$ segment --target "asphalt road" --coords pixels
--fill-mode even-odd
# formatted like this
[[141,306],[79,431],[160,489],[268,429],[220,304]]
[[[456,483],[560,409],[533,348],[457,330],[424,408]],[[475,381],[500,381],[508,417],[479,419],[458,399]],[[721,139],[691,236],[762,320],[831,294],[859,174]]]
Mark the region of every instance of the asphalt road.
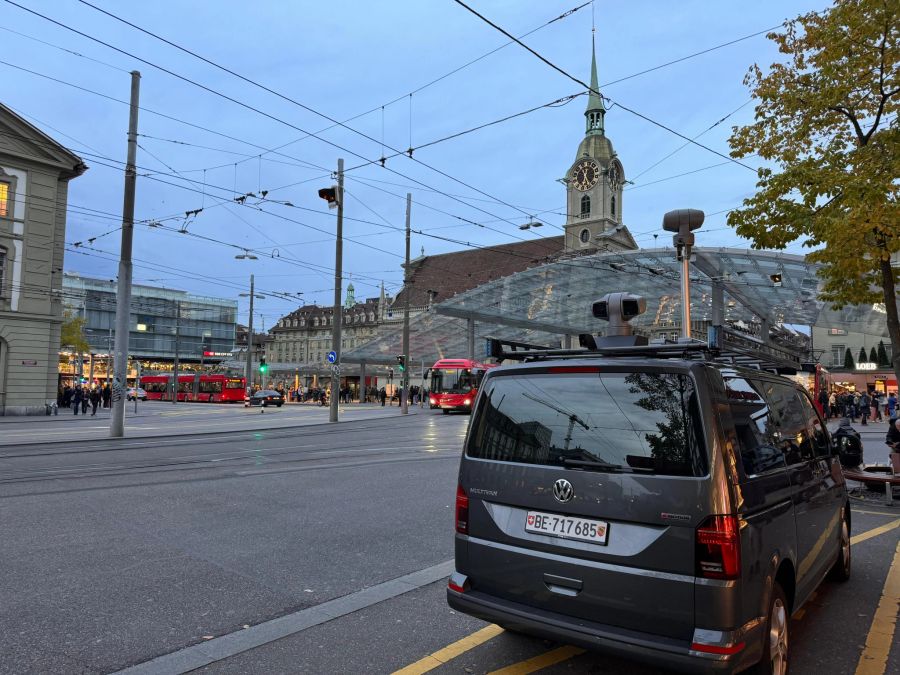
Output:
[[[302,408],[282,410],[306,426],[189,434],[194,424],[213,425],[220,414],[180,407],[175,417],[162,409],[147,421],[177,435],[111,440],[18,443],[0,449],[0,673],[106,673],[145,663],[145,672],[274,673],[382,673],[408,667],[407,673],[482,673],[511,667],[506,673],[650,673],[642,666],[492,629],[479,620],[452,612],[444,601],[446,566],[452,555],[453,508],[458,458],[468,416],[443,416],[426,410],[403,418],[394,411],[368,409],[359,419],[336,426],[309,424]],[[877,495],[862,492],[854,504],[854,535],[868,534],[854,544],[854,577],[847,585],[827,584],[795,618],[793,673],[853,673],[875,628],[883,630],[884,611],[876,615],[887,578],[900,584],[900,563],[894,562],[900,536],[900,508],[886,508]],[[900,655],[895,633],[888,662],[880,672],[897,673]],[[43,421],[40,429],[51,432],[66,421]],[[0,425],[0,434],[23,425]],[[883,431],[872,428],[872,443]]]
[[[126,403],[125,438],[155,438],[180,434],[189,435],[255,429],[285,428],[323,423],[328,421],[329,409],[315,404],[286,404],[282,407],[246,408],[241,404],[178,403],[154,401]],[[101,440],[109,437],[110,411],[100,408],[95,415],[74,415],[73,409],[60,409],[57,416],[25,417],[0,417],[0,447],[13,445],[80,440]],[[382,407],[376,404],[354,404],[340,405],[339,416],[341,420],[373,419],[400,414],[397,405]],[[411,407],[411,412],[416,413],[422,409]]]

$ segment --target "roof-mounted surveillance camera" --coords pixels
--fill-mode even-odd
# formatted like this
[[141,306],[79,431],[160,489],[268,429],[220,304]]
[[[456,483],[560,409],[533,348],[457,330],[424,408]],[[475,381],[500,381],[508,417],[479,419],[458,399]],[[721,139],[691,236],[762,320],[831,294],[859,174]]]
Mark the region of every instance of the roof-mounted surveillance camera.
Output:
[[679,259],[683,247],[693,247],[695,239],[692,231],[701,227],[705,219],[705,215],[703,211],[694,209],[680,209],[667,212],[664,216],[663,221],[663,227],[666,231],[673,232],[673,243],[679,253]]
[[611,347],[645,345],[649,342],[645,336],[634,335],[633,328],[629,322],[633,319],[646,311],[646,300],[641,296],[624,292],[608,293],[593,304],[592,308],[594,317],[608,321],[609,325],[606,336],[597,340],[597,347]]

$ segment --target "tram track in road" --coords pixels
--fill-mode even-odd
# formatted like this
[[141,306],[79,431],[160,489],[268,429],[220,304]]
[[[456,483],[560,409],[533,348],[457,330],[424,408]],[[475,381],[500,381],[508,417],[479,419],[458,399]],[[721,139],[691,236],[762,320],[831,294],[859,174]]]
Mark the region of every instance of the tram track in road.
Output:
[[[147,485],[169,481],[167,477],[181,474],[184,480],[246,477],[263,473],[334,468],[358,464],[457,458],[465,431],[464,426],[431,420],[425,423],[397,425],[398,419],[386,419],[347,427],[319,425],[297,434],[297,429],[261,432],[253,429],[240,433],[201,434],[194,437],[179,436],[153,440],[135,439],[129,443],[105,441],[102,448],[91,442],[43,452],[7,453],[0,456],[0,492],[0,499],[50,493],[45,488],[52,484],[61,488],[81,488],[98,481],[110,480],[109,488],[121,486],[122,479],[141,477],[128,482]],[[36,489],[16,490],[17,486],[30,486]]]
[[[400,422],[412,427],[411,421],[416,418],[403,417],[356,420],[346,420],[337,427],[327,422],[312,424],[302,424],[235,431],[231,430],[177,434],[159,437],[145,436],[122,439],[74,439],[64,448],[33,452],[0,452],[0,460],[33,457],[126,451],[132,449],[173,447],[190,443],[195,445],[220,444],[223,440],[234,441],[258,440],[259,434],[265,434],[265,440],[275,440],[289,438],[297,438],[300,429],[304,439],[332,435],[336,433],[365,434],[374,431],[383,431],[385,427],[394,427]],[[18,444],[22,446],[52,446],[59,445],[57,441]],[[104,447],[92,447],[102,443]],[[16,445],[8,445],[9,449]],[[436,421],[442,418],[434,417]]]
[[[201,458],[183,457],[176,461],[147,463],[139,462],[112,465],[102,464],[50,467],[38,470],[22,469],[20,475],[0,479],[0,485],[53,480],[127,476],[142,473],[152,473],[172,471],[232,468],[250,463],[257,466],[340,458],[355,458],[399,455],[408,454],[416,456],[447,456],[437,454],[442,450],[455,450],[451,445],[432,452],[411,447],[375,448],[359,450],[336,450],[307,452],[306,447],[278,452],[268,452],[256,450],[246,450],[224,453],[219,453]],[[16,471],[3,470],[7,475]],[[299,457],[287,458],[303,454]]]

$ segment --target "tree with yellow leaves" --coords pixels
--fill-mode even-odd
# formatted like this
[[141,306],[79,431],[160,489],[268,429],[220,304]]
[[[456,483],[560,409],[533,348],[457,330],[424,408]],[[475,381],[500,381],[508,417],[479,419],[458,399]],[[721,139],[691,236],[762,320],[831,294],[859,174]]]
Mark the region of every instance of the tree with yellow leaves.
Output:
[[754,64],[744,80],[758,101],[753,124],[734,129],[730,141],[733,156],[740,158],[757,153],[769,163],[758,171],[757,192],[727,217],[730,225],[759,248],[783,248],[797,240],[814,249],[807,259],[821,264],[822,299],[837,308],[850,304],[884,302],[894,370],[900,379],[900,321],[898,317],[895,273],[890,257],[900,250],[900,121],[900,0],[837,0],[829,10],[805,14],[785,23],[783,30],[769,34],[786,59],[764,71]]

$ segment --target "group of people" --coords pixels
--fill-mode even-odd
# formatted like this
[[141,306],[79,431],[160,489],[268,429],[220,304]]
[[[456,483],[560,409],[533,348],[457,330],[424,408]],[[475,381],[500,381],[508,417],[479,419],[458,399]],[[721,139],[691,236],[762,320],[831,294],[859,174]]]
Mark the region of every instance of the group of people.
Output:
[[862,425],[867,425],[868,419],[875,421],[881,421],[885,415],[890,419],[895,419],[897,410],[897,397],[892,391],[886,398],[882,392],[838,392],[834,391],[827,395],[824,391],[820,393],[819,402],[826,418],[846,417],[855,423],[859,417]]
[[61,408],[72,408],[75,416],[81,413],[86,415],[89,405],[91,409],[91,416],[95,416],[100,405],[104,408],[109,408],[111,404],[111,388],[108,383],[104,386],[96,385],[92,387],[85,385],[66,386],[58,388],[57,405]]

